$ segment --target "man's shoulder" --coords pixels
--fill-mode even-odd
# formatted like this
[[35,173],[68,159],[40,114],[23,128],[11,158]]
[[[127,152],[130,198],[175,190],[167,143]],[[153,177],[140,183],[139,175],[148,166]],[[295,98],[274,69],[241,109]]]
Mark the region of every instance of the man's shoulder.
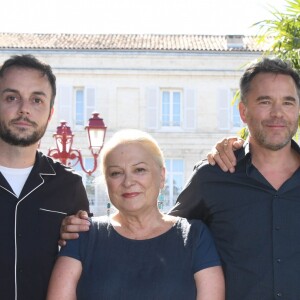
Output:
[[223,172],[217,164],[213,166],[214,165],[210,165],[207,159],[202,159],[204,160],[199,161],[194,165],[193,172],[194,175],[207,174],[223,173]]
[[204,160],[201,160],[197,162],[196,163],[194,166],[194,171],[197,170],[201,169],[205,168],[204,169],[210,166],[211,166],[208,162],[208,160],[206,159],[202,159]]
[[[210,165],[207,159],[205,159],[198,161],[194,166],[194,171],[201,170],[203,170],[208,171],[206,170],[216,171],[216,170],[220,171],[221,169],[218,165],[218,164],[213,165],[215,166]],[[237,164],[240,164],[243,159],[245,158],[246,154],[245,149],[243,148],[240,149],[236,150],[235,149],[234,153],[237,159]]]
[[81,178],[81,175],[77,173],[74,169],[68,166],[62,164],[61,162],[43,154],[43,153],[39,152],[37,157],[37,161],[39,172],[46,175],[62,175],[70,177],[76,177]]

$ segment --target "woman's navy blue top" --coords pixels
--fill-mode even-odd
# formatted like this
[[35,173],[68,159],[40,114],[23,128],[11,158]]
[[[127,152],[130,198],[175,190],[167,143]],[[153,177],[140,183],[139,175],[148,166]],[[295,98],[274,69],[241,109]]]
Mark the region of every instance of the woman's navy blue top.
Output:
[[79,239],[70,241],[61,251],[59,255],[72,257],[82,262],[83,270],[77,289],[77,300],[86,299],[90,300],[97,299],[155,300],[196,299],[196,289],[194,274],[203,269],[220,265],[220,261],[212,238],[207,228],[202,221],[197,220],[189,221],[185,219],[179,218],[172,228],[160,236],[144,240],[134,240],[126,238],[117,233],[106,217],[93,218],[89,232],[81,233]]

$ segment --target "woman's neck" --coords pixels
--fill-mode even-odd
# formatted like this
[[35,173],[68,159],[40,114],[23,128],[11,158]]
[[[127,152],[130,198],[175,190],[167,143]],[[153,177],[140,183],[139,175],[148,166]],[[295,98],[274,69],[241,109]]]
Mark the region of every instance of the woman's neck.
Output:
[[157,212],[147,216],[143,217],[139,215],[135,216],[129,215],[119,212],[112,216],[111,222],[116,231],[123,236],[127,238],[140,240],[153,238],[158,236],[164,233],[170,229],[175,223],[178,218],[171,216],[163,214],[157,210]]

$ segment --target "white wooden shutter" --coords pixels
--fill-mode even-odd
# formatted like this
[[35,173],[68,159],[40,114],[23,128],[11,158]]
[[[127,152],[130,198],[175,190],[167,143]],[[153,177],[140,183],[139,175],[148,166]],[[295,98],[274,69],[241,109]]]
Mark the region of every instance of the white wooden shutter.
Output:
[[58,86],[57,90],[57,94],[55,104],[55,106],[58,112],[58,121],[64,120],[65,121],[71,126],[73,125],[72,115],[73,109],[74,109],[72,104],[73,104],[72,98],[73,96],[72,91],[72,87],[70,86]]
[[183,106],[184,112],[184,128],[188,130],[194,130],[196,127],[196,102],[195,91],[191,89],[187,89],[186,91],[185,89]]
[[89,118],[93,117],[92,116],[92,113],[95,112],[96,108],[96,92],[95,88],[91,87],[86,87],[85,90],[85,122],[88,123]]
[[147,88],[146,91],[146,127],[149,129],[156,129],[158,128],[159,120],[159,93],[157,88]]
[[230,103],[229,90],[227,89],[219,89],[217,92],[217,107],[216,111],[219,113],[217,114],[218,120],[218,128],[221,130],[229,130],[230,128]]

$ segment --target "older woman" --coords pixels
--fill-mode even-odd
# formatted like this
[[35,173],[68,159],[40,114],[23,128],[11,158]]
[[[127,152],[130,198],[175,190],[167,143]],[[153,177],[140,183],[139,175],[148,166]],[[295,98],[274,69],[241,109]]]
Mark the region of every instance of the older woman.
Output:
[[117,212],[109,217],[101,217],[93,218],[89,232],[81,233],[79,239],[70,241],[62,249],[55,265],[50,282],[47,299],[51,300],[64,299],[124,299],[128,300],[155,299],[177,299],[224,300],[224,279],[218,256],[212,239],[205,225],[200,221],[192,221],[163,214],[158,210],[157,201],[159,190],[163,188],[165,180],[165,171],[163,154],[156,142],[151,136],[144,132],[136,130],[122,130],[115,134],[102,150],[102,170],[105,176],[109,197]]

